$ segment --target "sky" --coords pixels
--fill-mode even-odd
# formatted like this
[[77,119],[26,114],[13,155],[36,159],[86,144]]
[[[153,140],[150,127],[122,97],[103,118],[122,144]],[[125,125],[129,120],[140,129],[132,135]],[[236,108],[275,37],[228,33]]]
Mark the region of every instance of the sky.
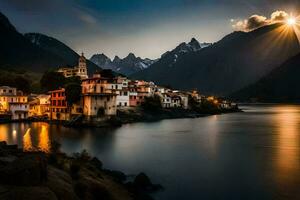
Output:
[[116,55],[120,57],[125,57],[131,52],[140,57],[147,57],[152,59],[159,58],[163,53],[176,47],[179,43],[190,41],[193,37],[202,42],[215,42],[236,29],[244,28],[248,25],[243,24],[244,20],[254,15],[270,17],[272,13],[278,10],[290,13],[297,13],[300,6],[300,0],[0,0],[0,11],[7,16],[16,28],[22,33],[33,32],[39,32],[56,38],[65,43],[79,53],[83,51],[88,58],[92,55],[98,53],[103,53],[112,58]]

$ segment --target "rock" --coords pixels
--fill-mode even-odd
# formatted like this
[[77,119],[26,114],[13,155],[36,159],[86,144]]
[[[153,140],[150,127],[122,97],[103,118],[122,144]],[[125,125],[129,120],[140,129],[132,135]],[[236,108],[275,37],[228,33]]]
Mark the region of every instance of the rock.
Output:
[[6,141],[1,141],[0,144],[0,148],[2,148],[6,146],[7,146],[7,145]]
[[41,155],[36,154],[38,155],[27,155],[20,158],[0,168],[0,183],[6,184],[9,185],[28,186],[32,186],[40,184],[46,180],[47,178],[47,164],[45,158]]
[[137,175],[134,180],[134,184],[139,187],[144,188],[145,188],[149,187],[153,185],[151,181],[148,176],[145,173],[141,173]]
[[132,188],[130,189],[134,189],[138,191],[142,190],[150,192],[155,192],[155,191],[163,189],[163,187],[161,185],[157,184],[153,184],[148,176],[144,173],[141,173],[136,176],[132,185],[127,185],[127,186]]
[[12,162],[16,160],[18,158],[15,156],[10,155],[6,156],[0,157],[0,164],[4,165]]
[[49,188],[45,187],[13,187],[6,196],[10,198],[0,198],[3,200],[45,200],[58,200],[56,196]]
[[102,169],[103,165],[103,164],[98,158],[94,157],[93,157],[90,162],[90,163],[98,169]]
[[56,168],[49,166],[48,169],[48,180],[46,184],[49,188],[50,190],[54,192],[57,197],[59,197],[59,199],[69,199],[76,200],[78,199],[73,188],[72,181],[71,177],[65,172]]
[[103,170],[105,173],[114,178],[114,180],[120,183],[126,180],[127,179],[126,175],[122,172],[114,170],[108,170],[107,169]]

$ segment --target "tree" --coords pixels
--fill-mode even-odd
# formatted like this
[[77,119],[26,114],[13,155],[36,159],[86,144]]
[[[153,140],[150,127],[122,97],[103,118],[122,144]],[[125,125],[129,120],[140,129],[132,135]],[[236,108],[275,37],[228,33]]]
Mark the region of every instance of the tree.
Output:
[[42,89],[46,90],[47,91],[55,90],[61,87],[63,87],[66,81],[66,78],[61,73],[53,71],[47,71],[49,72],[45,72],[43,76],[40,81],[40,82]]
[[147,97],[146,96],[144,101],[141,105],[143,109],[150,111],[156,111],[162,109],[161,100],[159,96],[158,95],[154,95],[154,96]]
[[68,105],[71,106],[75,103],[78,103],[76,102],[80,101],[81,93],[81,85],[77,83],[73,82],[74,83],[69,83],[65,85],[65,92]]

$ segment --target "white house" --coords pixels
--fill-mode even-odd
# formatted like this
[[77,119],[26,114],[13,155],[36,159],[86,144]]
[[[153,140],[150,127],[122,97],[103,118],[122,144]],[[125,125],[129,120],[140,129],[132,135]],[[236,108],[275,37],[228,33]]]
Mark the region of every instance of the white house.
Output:
[[3,113],[10,113],[12,117],[13,121],[14,120],[26,119],[28,117],[29,107],[28,100],[27,96],[23,95],[23,93],[15,88],[6,86],[2,86],[1,88],[0,86],[0,111]]
[[116,77],[118,78],[113,78],[115,79],[111,82],[107,84],[108,89],[112,90],[117,96],[116,97],[116,106],[119,107],[129,107],[129,91],[128,87],[129,81],[127,78],[123,77]]

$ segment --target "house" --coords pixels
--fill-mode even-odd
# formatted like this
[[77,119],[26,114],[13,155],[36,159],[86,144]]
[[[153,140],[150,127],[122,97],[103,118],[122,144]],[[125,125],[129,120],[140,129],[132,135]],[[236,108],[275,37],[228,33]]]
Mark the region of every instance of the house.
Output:
[[8,113],[11,115],[11,119],[14,120],[18,120],[27,119],[29,110],[28,97],[24,95],[22,91],[17,91],[17,89],[12,87],[5,86],[1,86],[3,87],[0,87],[0,112],[3,113]]
[[130,107],[134,107],[138,106],[139,103],[138,98],[137,86],[135,81],[130,81],[129,84],[128,88],[129,92],[129,105]]
[[116,103],[117,107],[129,107],[130,104],[129,99],[129,91],[128,87],[129,81],[126,77],[122,77],[121,76],[114,78],[112,82],[108,83],[108,88],[109,88],[117,95],[116,98]]
[[156,93],[160,96],[163,109],[164,108],[177,108],[181,107],[185,109],[189,108],[188,107],[188,96],[182,93],[179,93],[179,91],[172,91],[174,92],[162,93],[164,94]]
[[158,95],[162,98],[161,99],[162,107],[165,108],[171,108],[171,100],[172,102],[171,95],[170,97],[167,93],[163,93]]
[[189,98],[187,94],[180,92],[177,94],[180,98],[181,104],[182,109],[183,108],[184,109],[188,109],[189,107]]
[[203,98],[205,97],[201,96],[197,90],[194,90],[189,93],[191,97],[195,99],[198,103],[201,103],[202,99]]
[[65,89],[63,88],[57,90],[51,91],[49,93],[51,97],[50,100],[50,119],[53,120],[68,120],[70,119],[70,115],[68,111],[68,108],[66,98]]
[[102,77],[100,73],[95,73],[92,78],[86,79],[82,81],[82,93],[83,109],[83,113],[85,117],[90,118],[98,118],[117,115],[116,114],[116,99],[117,95],[115,92],[115,90],[110,87],[112,84],[114,80],[111,78]]
[[37,95],[31,98],[33,99],[29,102],[30,107],[29,112],[29,117],[46,117],[50,118],[50,109],[51,99],[51,95],[46,95],[46,94],[44,95]]
[[149,82],[137,80],[133,81],[130,81],[129,84],[129,105],[133,107],[141,105],[144,101],[146,96],[147,97],[152,96],[155,94],[156,88],[155,84],[153,82]]
[[59,68],[58,72],[62,73],[66,78],[73,77],[73,76],[77,76],[81,78],[81,79],[85,79],[88,78],[88,73],[86,59],[84,56],[83,52],[82,54],[79,58],[78,62],[78,66],[73,67],[75,68],[67,67],[63,67]]

